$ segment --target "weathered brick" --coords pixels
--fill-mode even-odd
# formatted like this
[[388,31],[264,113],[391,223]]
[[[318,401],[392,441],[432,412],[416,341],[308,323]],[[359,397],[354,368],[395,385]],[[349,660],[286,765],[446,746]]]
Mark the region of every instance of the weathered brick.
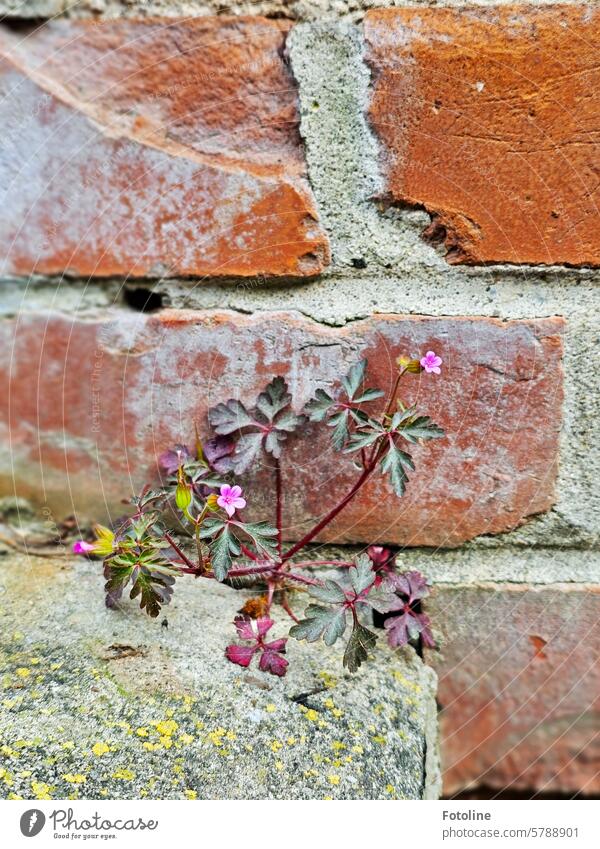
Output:
[[440,654],[428,651],[428,659],[438,672],[441,731],[445,795],[479,785],[500,789],[571,793],[579,791],[589,794],[600,792],[600,585],[558,584],[543,586],[491,584],[437,586],[426,608],[444,637]]
[[0,115],[3,127],[0,162],[3,202],[0,217],[0,270],[4,273],[107,275],[307,276],[320,272],[328,261],[328,241],[320,226],[307,180],[298,129],[297,90],[282,56],[289,23],[258,18],[198,18],[152,20],[52,21],[26,35],[0,28]]
[[597,237],[597,210],[600,199],[598,140],[600,113],[592,93],[600,84],[596,45],[600,36],[600,12],[588,6],[564,5],[543,7],[517,6],[459,9],[430,8],[373,10],[366,15],[365,34],[375,79],[369,116],[384,148],[388,199],[425,209],[434,217],[426,236],[446,242],[448,262],[478,264],[491,262],[590,265],[600,264],[600,243]]
[[[506,322],[485,318],[444,318],[380,315],[339,328],[326,327],[291,313],[240,314],[167,310],[147,315],[117,312],[102,319],[74,318],[55,313],[27,314],[0,323],[0,415],[2,444],[11,448],[2,460],[3,490],[36,497],[63,513],[75,510],[100,518],[108,509],[122,511],[119,500],[155,472],[155,456],[171,444],[191,439],[195,420],[205,434],[207,408],[232,396],[250,402],[274,374],[286,375],[299,407],[309,399],[317,385],[331,386],[361,354],[369,358],[372,381],[389,388],[396,375],[395,357],[431,347],[444,356],[443,376],[414,376],[405,383],[404,402],[416,402],[445,427],[448,438],[413,448],[417,470],[402,501],[394,497],[386,480],[377,475],[321,538],[348,542],[387,541],[411,545],[454,546],[477,535],[502,532],[523,522],[527,516],[546,510],[553,504],[562,398],[561,318]],[[283,470],[286,487],[286,537],[293,539],[328,508],[335,495],[348,489],[357,474],[349,455],[334,455],[327,430],[313,425],[306,440],[291,440]],[[265,467],[246,483],[259,515],[272,505],[272,469]]]

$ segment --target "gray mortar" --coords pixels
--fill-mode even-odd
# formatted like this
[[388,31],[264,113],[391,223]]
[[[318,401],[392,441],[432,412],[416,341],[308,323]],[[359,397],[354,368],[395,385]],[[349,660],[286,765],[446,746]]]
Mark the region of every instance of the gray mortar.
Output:
[[[218,0],[187,2],[183,0],[0,0],[0,13],[16,18],[39,18],[56,16],[62,14],[72,17],[136,17],[156,15],[167,16],[196,16],[220,14],[243,15],[261,15],[280,18],[285,17],[300,21],[345,19],[356,22],[361,20],[370,8],[441,5],[455,7],[464,5],[464,0],[448,0],[439,4],[431,0],[387,0],[378,3],[371,0],[279,0],[265,0],[254,2],[230,2]],[[469,5],[509,5],[514,0],[469,0]],[[552,5],[562,0],[537,0],[536,5]]]
[[[410,648],[392,653],[380,638],[371,663],[352,676],[342,670],[340,649],[289,641],[290,669],[283,679],[232,665],[222,656],[226,645],[236,636],[231,622],[245,595],[211,581],[182,581],[171,605],[164,611],[169,627],[147,617],[128,600],[117,612],[104,608],[100,565],[69,558],[42,559],[11,555],[0,559],[0,683],[0,743],[3,748],[0,796],[39,797],[40,785],[47,785],[49,797],[108,798],[185,798],[187,789],[201,798],[319,798],[353,799],[436,798],[440,791],[435,714],[436,675]],[[279,621],[277,637],[285,635],[286,623]],[[109,750],[93,753],[96,743],[104,744]]]
[[[560,582],[587,583],[600,583],[600,552],[596,550],[583,550],[573,548],[522,546],[509,545],[488,549],[482,548],[480,539],[458,549],[448,550],[424,548],[405,549],[397,554],[397,565],[401,571],[418,570],[425,574],[432,584],[457,582],[472,583],[495,581],[544,585]],[[306,558],[348,560],[365,550],[357,546],[342,546],[325,545],[308,547]],[[325,569],[318,574],[329,576]]]

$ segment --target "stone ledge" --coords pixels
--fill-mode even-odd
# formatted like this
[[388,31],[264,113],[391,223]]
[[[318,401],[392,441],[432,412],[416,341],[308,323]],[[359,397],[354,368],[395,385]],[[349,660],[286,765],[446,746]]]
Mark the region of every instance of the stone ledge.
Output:
[[373,660],[354,677],[344,673],[339,650],[289,642],[290,669],[284,680],[227,664],[222,653],[233,635],[230,623],[242,599],[227,587],[182,580],[171,606],[165,609],[168,626],[147,618],[129,601],[118,611],[107,611],[103,604],[100,564],[65,557],[39,558],[11,555],[0,558],[0,650],[3,690],[0,706],[0,743],[6,756],[0,776],[0,797],[45,798],[139,798],[306,799],[317,798],[356,799],[435,798],[439,793],[435,716],[435,674],[410,650],[392,653],[381,639]]

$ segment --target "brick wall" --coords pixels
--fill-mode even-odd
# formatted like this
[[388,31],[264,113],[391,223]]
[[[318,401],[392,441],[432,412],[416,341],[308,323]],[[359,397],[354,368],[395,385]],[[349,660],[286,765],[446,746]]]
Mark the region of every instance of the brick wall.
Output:
[[[231,16],[212,17],[211,4],[81,2],[69,8],[59,0],[26,4],[0,3],[0,114],[2,120],[0,238],[0,483],[2,493],[25,495],[58,517],[111,518],[122,511],[121,499],[155,470],[155,454],[174,441],[186,441],[211,404],[230,396],[250,399],[268,374],[285,373],[300,404],[361,353],[368,355],[383,386],[391,382],[396,355],[430,344],[445,357],[444,378],[433,385],[412,384],[450,435],[424,454],[403,502],[392,501],[379,481],[328,529],[321,542],[354,547],[383,541],[401,546],[406,564],[418,566],[437,584],[430,607],[442,647],[426,659],[437,669],[446,793],[477,787],[552,793],[600,793],[599,704],[598,413],[600,390],[595,363],[600,284],[598,227],[600,115],[595,97],[600,11],[579,4],[375,9],[324,3],[231,5]],[[321,510],[322,488],[342,486],[352,470],[342,464],[330,478],[326,443],[311,442],[309,451],[294,453],[284,473],[294,494],[287,506],[284,534],[292,541]],[[259,512],[271,502],[270,477],[261,469],[250,479]]]

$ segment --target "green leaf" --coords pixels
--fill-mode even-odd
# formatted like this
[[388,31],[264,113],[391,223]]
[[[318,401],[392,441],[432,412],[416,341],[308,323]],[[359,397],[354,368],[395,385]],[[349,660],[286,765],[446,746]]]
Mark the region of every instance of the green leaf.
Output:
[[376,389],[367,389],[358,397],[356,397],[352,400],[356,403],[364,403],[375,400],[381,397],[385,394],[382,390]]
[[250,523],[235,522],[230,523],[250,537],[258,549],[262,548],[269,554],[276,549],[276,539],[278,532],[276,528],[266,522]]
[[342,378],[342,384],[349,400],[353,400],[355,394],[363,381],[367,363],[367,359],[362,359],[353,366],[344,378]]
[[352,587],[357,596],[359,595],[371,586],[375,580],[375,575],[372,563],[368,555],[364,554],[356,558],[356,565],[349,568],[349,576]]
[[287,385],[285,381],[282,377],[278,376],[271,381],[262,393],[257,397],[256,407],[270,423],[272,422],[279,413],[288,407],[292,399],[287,389]]
[[410,455],[397,447],[394,443],[390,441],[388,450],[381,462],[381,470],[389,475],[392,486],[396,495],[401,496],[405,493],[405,485],[408,480],[407,469],[412,471],[415,467]]
[[343,659],[343,665],[351,672],[355,672],[368,658],[368,653],[374,649],[377,639],[377,635],[371,632],[355,619],[353,630],[345,651]]
[[295,430],[305,421],[305,417],[296,415],[290,407],[291,397],[285,381],[282,377],[275,377],[258,397],[254,408],[250,413],[241,402],[234,400],[216,406],[209,411],[209,420],[218,435],[229,435],[238,432],[239,437],[232,458],[233,470],[238,474],[245,472],[257,458],[261,448],[277,459],[281,456],[282,443],[287,439],[287,435]]
[[439,438],[443,437],[445,434],[444,430],[431,420],[430,416],[419,416],[412,417],[406,421],[402,425],[397,431],[400,435],[408,441],[414,443],[419,439],[426,439],[424,440]]
[[209,543],[210,556],[212,569],[218,581],[223,581],[226,577],[232,562],[232,556],[238,556],[241,550],[239,545],[232,532],[229,526],[225,524],[218,536]]
[[344,409],[330,417],[327,423],[328,427],[333,427],[332,440],[335,448],[339,450],[344,446],[349,434],[349,429],[348,425],[349,421],[349,411]]
[[107,579],[105,585],[106,601],[107,607],[114,607],[121,597],[125,588],[130,580],[134,564],[124,558],[120,557],[105,561],[104,566],[104,577]]
[[306,610],[306,617],[290,629],[289,635],[299,640],[306,640],[313,643],[322,637],[326,645],[331,646],[344,634],[346,627],[346,611],[345,607],[325,608],[315,605],[309,605]]
[[233,470],[236,474],[241,474],[249,468],[260,453],[263,440],[263,433],[260,431],[253,431],[241,435],[236,444],[235,451],[232,458]]
[[348,445],[344,450],[344,453],[350,453],[368,447],[376,442],[385,432],[382,428],[378,429],[370,429],[366,431],[358,431],[352,435],[351,439]]
[[322,586],[311,586],[308,593],[313,597],[318,599],[323,602],[331,604],[338,604],[346,602],[346,595],[344,589],[335,581],[327,579]]
[[253,424],[253,420],[243,404],[239,400],[231,399],[224,403],[220,403],[210,410],[208,414],[210,424],[218,435],[228,435],[240,430],[245,427]]
[[159,566],[152,569],[142,567],[138,569],[135,581],[130,593],[130,599],[140,598],[140,608],[145,610],[153,618],[158,616],[162,607],[171,601],[176,572],[168,567]]
[[312,422],[319,422],[325,419],[330,408],[334,402],[333,398],[326,392],[322,389],[318,388],[313,399],[306,404],[304,411]]

